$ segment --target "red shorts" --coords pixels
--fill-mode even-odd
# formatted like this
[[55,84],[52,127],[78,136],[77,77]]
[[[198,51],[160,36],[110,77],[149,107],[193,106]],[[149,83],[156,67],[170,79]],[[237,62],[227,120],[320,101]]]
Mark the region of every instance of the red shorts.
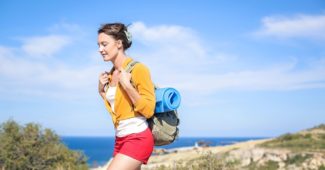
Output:
[[128,156],[140,161],[144,164],[147,164],[147,162],[153,150],[154,144],[154,140],[150,129],[148,128],[142,132],[138,133],[131,134],[123,137],[118,137],[116,136],[113,156],[114,156],[118,153],[120,153]]

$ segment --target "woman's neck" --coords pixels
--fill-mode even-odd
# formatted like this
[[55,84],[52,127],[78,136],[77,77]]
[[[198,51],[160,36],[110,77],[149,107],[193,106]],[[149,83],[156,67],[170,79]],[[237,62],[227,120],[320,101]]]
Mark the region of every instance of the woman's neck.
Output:
[[114,61],[112,61],[113,65],[115,69],[121,69],[121,68],[123,64],[123,63],[127,57],[124,53],[119,54],[117,57],[116,57]]

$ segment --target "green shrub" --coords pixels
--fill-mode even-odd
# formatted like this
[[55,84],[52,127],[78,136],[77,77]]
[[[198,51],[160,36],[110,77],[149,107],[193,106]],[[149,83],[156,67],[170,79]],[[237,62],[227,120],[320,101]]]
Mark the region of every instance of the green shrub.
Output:
[[252,170],[277,170],[279,167],[278,162],[272,161],[271,160],[267,162],[263,165],[258,165],[257,162],[251,162],[247,167],[246,165],[245,169]]
[[79,170],[88,169],[87,165],[86,158],[82,153],[76,151],[72,151],[68,149],[65,145],[61,143],[59,136],[49,129],[42,130],[40,126],[41,125],[30,123],[24,126],[25,127],[18,125],[14,120],[10,120],[0,125],[0,169],[17,170],[49,170],[62,169],[73,170],[77,169]]
[[319,170],[325,170],[325,165],[321,165],[319,168]]
[[278,162],[273,161],[269,161],[264,165],[259,167],[258,169],[265,170],[277,170],[279,167]]
[[301,155],[303,154],[298,154],[296,155],[292,156],[294,157],[290,157],[286,160],[286,164],[294,164],[299,166],[307,159],[313,156],[309,154],[307,154]]

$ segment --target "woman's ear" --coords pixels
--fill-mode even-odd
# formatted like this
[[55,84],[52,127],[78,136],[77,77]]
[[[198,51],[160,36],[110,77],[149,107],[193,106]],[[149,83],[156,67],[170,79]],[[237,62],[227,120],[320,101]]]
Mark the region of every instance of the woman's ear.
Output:
[[123,47],[122,40],[118,40],[116,41],[117,45],[118,48],[122,48]]

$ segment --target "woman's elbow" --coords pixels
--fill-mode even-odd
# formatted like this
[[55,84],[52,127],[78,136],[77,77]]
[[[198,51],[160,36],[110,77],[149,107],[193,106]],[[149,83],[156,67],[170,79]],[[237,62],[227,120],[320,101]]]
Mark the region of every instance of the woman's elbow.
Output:
[[145,109],[145,114],[143,114],[145,118],[146,117],[148,119],[152,117],[154,115],[155,107],[155,102],[148,102]]

